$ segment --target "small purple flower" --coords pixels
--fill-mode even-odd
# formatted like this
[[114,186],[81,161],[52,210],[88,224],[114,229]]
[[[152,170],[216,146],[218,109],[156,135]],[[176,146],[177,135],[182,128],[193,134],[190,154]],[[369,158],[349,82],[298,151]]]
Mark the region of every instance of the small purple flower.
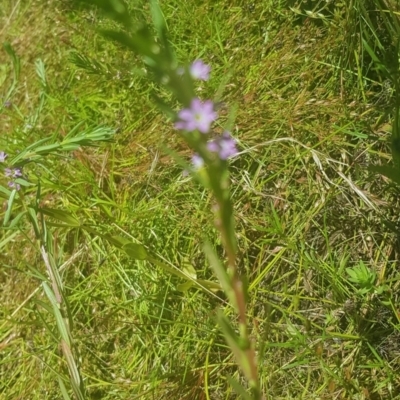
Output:
[[10,181],[9,183],[8,181],[8,185],[10,188],[17,189],[15,190],[19,191],[21,187],[20,184],[16,183],[17,182]]
[[212,122],[217,119],[217,114],[214,110],[214,105],[211,100],[207,100],[204,102],[197,98],[193,99],[189,108],[183,109],[178,113],[179,121],[175,123],[175,128],[180,130],[193,131],[198,130],[202,133],[205,134],[209,132]]
[[0,162],[5,162],[5,158],[6,159],[8,155],[3,151],[1,151],[0,154]]
[[3,105],[5,108],[10,108],[12,104],[11,102],[7,100]]
[[225,160],[231,157],[236,155],[238,152],[236,145],[236,141],[232,137],[229,132],[225,131],[222,136],[208,142],[207,145],[208,150],[212,152],[218,153],[218,155],[221,160]]
[[4,173],[6,177],[8,177],[17,178],[22,176],[22,172],[20,168],[5,168]]
[[[191,160],[193,168],[196,170],[200,169],[204,165],[204,161],[202,157],[197,153],[194,153]],[[185,177],[189,176],[190,172],[191,171],[186,169],[182,171],[182,176]]]
[[195,169],[199,169],[200,168],[204,165],[204,161],[202,157],[199,154],[195,153],[192,157],[192,163]]
[[198,59],[193,62],[190,67],[190,73],[192,77],[192,78],[200,80],[207,81],[209,78],[211,67],[203,62],[202,60]]

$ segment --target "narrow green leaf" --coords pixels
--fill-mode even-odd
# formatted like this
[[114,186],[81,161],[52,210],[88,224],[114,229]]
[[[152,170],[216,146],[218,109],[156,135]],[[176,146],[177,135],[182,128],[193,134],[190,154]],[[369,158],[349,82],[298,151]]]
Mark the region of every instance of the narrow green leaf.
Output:
[[250,343],[243,338],[237,335],[231,326],[227,318],[220,309],[217,316],[218,322],[225,338],[229,346],[235,357],[238,364],[247,378],[252,384],[253,380],[253,376],[250,363],[249,357],[253,357],[250,353]]
[[35,65],[36,73],[38,76],[41,84],[43,88],[46,88],[47,87],[47,83],[45,67],[43,60],[39,59],[38,59],[35,61]]
[[349,276],[357,281],[358,281],[357,277],[357,273],[351,268],[346,268],[346,271]]
[[383,367],[384,363],[383,359],[380,356],[377,352],[375,348],[367,341],[366,342],[370,350],[375,357],[377,361],[382,365],[379,366]]
[[58,376],[58,380],[61,392],[63,396],[64,400],[71,400],[71,399],[64,384],[63,380],[59,377]]
[[53,310],[52,306],[38,299],[33,299],[34,303],[38,305],[44,309],[50,314],[53,314]]
[[135,259],[140,260],[144,260],[148,258],[148,256],[146,250],[142,245],[134,243],[128,243],[124,245],[123,245],[122,249],[124,250],[127,255]]
[[[37,309],[35,313],[35,315],[39,316],[40,319],[43,325],[47,330],[55,342],[57,342],[59,341],[59,337],[58,337],[50,326],[47,321],[47,318],[44,318],[40,309]],[[52,310],[50,312],[52,315]],[[34,301],[36,302],[35,299]]]
[[80,374],[79,373],[72,353],[70,345],[65,341],[61,339],[61,345],[64,355],[66,359],[70,374],[77,387],[79,387],[81,382]]
[[10,229],[17,227],[20,221],[27,213],[26,211],[22,211],[12,220],[9,226]]
[[188,276],[195,280],[197,279],[197,273],[195,269],[191,263],[186,260],[182,262],[182,271]]
[[104,238],[108,240],[109,242],[113,244],[117,247],[122,249],[124,246],[130,243],[131,243],[130,240],[118,235],[112,235],[114,236],[108,235],[104,235]]
[[164,16],[159,5],[159,4],[158,0],[150,0],[151,13],[153,21],[153,23],[159,34],[162,34],[166,27]]
[[67,134],[64,138],[63,143],[68,140],[75,135],[76,135],[79,130],[84,123],[84,121],[80,121],[82,122],[77,123],[77,125],[72,128]]
[[221,291],[222,291],[222,288],[220,284],[216,282],[208,280],[198,279],[195,281],[197,282],[204,287],[214,293]]
[[120,249],[126,244],[130,243],[131,242],[127,239],[117,235],[112,236],[112,235],[107,234],[103,234],[99,232],[95,229],[91,227],[86,225],[82,225],[81,228],[82,228],[86,231],[102,238],[103,238],[115,246]]
[[40,232],[39,223],[37,219],[37,215],[36,210],[32,207],[28,207],[28,212],[29,218],[31,222],[34,229],[36,238],[39,239],[41,235],[40,236]]
[[204,245],[204,251],[208,259],[210,264],[214,271],[222,288],[228,297],[232,305],[237,309],[236,301],[231,284],[231,280],[225,268],[219,259],[215,252],[210,243],[206,242]]
[[33,148],[34,149],[38,147],[42,144],[52,139],[52,137],[48,137],[40,140],[32,144],[27,147],[22,151],[15,156],[10,162],[11,166],[17,165],[19,161],[24,159],[26,155],[31,156],[34,154]]
[[78,400],[85,400],[85,397],[82,391],[81,386],[77,386],[73,379],[72,381],[71,379],[71,385],[75,395]]
[[45,155],[49,154],[57,150],[61,147],[60,143],[55,143],[48,145],[44,146],[40,146],[34,149],[34,150],[36,154]]
[[20,74],[20,59],[17,55],[13,48],[9,42],[2,43],[5,50],[11,58],[13,63],[14,71],[14,80],[15,82],[18,81]]
[[368,139],[369,137],[369,135],[360,131],[354,130],[355,131],[349,130],[345,130],[344,128],[343,133],[344,133],[349,135],[355,137],[362,139]]
[[193,282],[189,281],[186,282],[181,284],[178,284],[177,286],[177,290],[184,293],[188,291],[192,286],[193,288]]
[[29,265],[27,265],[27,267],[29,271],[26,272],[26,274],[39,280],[42,282],[43,281],[47,281],[48,279],[47,277],[40,272],[35,268]]
[[35,201],[35,205],[36,209],[39,208],[39,204],[41,200],[41,183],[40,179],[37,183],[37,187]]
[[59,309],[58,306],[55,296],[53,292],[46,282],[42,282],[42,285],[47,296],[49,300],[53,307],[53,314],[55,317],[58,328],[61,336],[64,341],[70,346],[71,344],[67,327]]
[[235,391],[240,397],[240,399],[247,400],[254,400],[252,397],[246,390],[236,379],[231,376],[227,376],[228,381]]
[[26,187],[35,186],[35,184],[29,182],[24,179],[20,178],[17,178],[15,181],[15,183],[17,183],[21,185],[22,186]]
[[77,227],[81,225],[80,221],[71,214],[65,211],[61,210],[52,209],[46,208],[39,208],[39,212],[40,212],[48,216],[66,223],[67,224],[72,227]]
[[362,41],[363,45],[367,52],[375,63],[376,68],[382,71],[386,77],[390,78],[390,74],[388,71],[386,67],[379,59],[376,54],[369,45],[366,40],[362,39]]
[[17,193],[18,192],[14,189],[11,193],[10,198],[9,196],[7,208],[4,218],[3,226],[7,226],[9,220],[11,216],[12,209],[14,200]]
[[11,191],[0,185],[0,193],[2,193],[4,195],[6,196],[2,196],[8,199],[10,197]]
[[160,261],[156,258],[149,255],[148,256],[148,260],[152,263],[158,266],[163,269],[163,270],[180,278],[188,279],[191,280],[191,278],[189,277],[179,269],[173,267],[169,265],[164,262]]
[[46,222],[48,226],[54,227],[65,228],[71,228],[71,225],[67,224],[56,223],[52,222]]
[[80,148],[81,146],[78,144],[74,144],[70,143],[72,144],[66,144],[61,146],[60,150],[69,152],[74,151]]
[[228,344],[232,350],[236,354],[240,354],[243,350],[247,350],[249,343],[244,343],[242,338],[235,332],[230,323],[228,319],[225,315],[222,310],[219,310],[217,316],[218,322]]
[[3,236],[5,236],[1,242],[0,240],[0,250],[8,244],[6,243],[8,243],[13,240],[18,233],[19,232],[14,232],[12,233],[7,233]]
[[52,136],[48,137],[41,139],[34,143],[28,146],[25,150],[29,150],[29,151],[38,147],[44,143],[49,142],[47,141],[52,140]]
[[175,54],[170,43],[168,39],[168,35],[166,22],[163,14],[159,4],[159,0],[150,0],[150,4],[153,24],[157,31],[159,39],[163,49],[163,53],[165,60],[170,68],[175,66],[176,62],[175,58]]
[[[55,242],[51,230],[49,230],[46,239],[47,250],[45,250],[43,246],[42,251],[43,256],[45,254],[54,279],[52,279],[52,284],[56,286],[58,292],[54,293],[60,295],[60,298],[63,290],[63,283],[58,269],[57,264],[53,256],[54,248],[54,244]],[[53,289],[54,291],[54,286]]]

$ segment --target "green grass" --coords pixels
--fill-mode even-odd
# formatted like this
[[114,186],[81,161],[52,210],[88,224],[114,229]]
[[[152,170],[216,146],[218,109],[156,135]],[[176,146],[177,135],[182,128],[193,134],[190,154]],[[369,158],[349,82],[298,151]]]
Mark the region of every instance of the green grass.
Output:
[[[179,59],[185,61],[200,57],[213,65],[212,80],[201,86],[201,96],[212,97],[224,83],[223,101],[237,112],[232,132],[240,143],[241,155],[231,162],[233,199],[239,248],[239,268],[249,281],[248,315],[258,354],[260,380],[267,399],[400,399],[399,361],[400,351],[398,236],[387,224],[397,224],[399,212],[398,190],[384,178],[368,172],[368,165],[387,163],[390,158],[389,130],[393,121],[394,95],[355,33],[384,30],[385,24],[364,18],[369,7],[360,1],[321,9],[324,2],[271,2],[168,0],[160,3]],[[11,107],[0,107],[1,148],[11,153],[55,132],[62,137],[79,123],[88,127],[101,124],[117,129],[115,143],[78,150],[65,157],[49,157],[28,174],[43,177],[42,206],[69,211],[104,234],[119,235],[145,245],[159,264],[131,259],[99,235],[76,229],[51,227],[54,259],[61,270],[72,321],[73,349],[88,399],[238,399],[227,379],[230,374],[245,382],[214,318],[221,307],[234,319],[234,314],[221,292],[206,291],[197,284],[187,291],[181,290],[185,280],[171,273],[171,269],[195,271],[196,279],[216,281],[202,251],[205,236],[223,253],[213,221],[211,196],[183,172],[164,148],[169,148],[186,157],[191,153],[175,134],[172,125],[151,102],[148,80],[135,73],[144,66],[136,57],[101,37],[94,29],[111,23],[95,11],[75,9],[68,1],[58,2],[2,0],[0,11],[0,42],[10,41],[21,61],[21,73],[13,88],[13,63],[5,51],[0,52],[0,89],[1,103],[11,88]],[[47,273],[31,228],[24,224],[19,231],[1,230],[0,309],[0,399],[62,399],[58,378],[62,378],[71,397],[70,376],[59,343],[59,331],[40,282]],[[362,263],[376,276],[372,290],[363,293],[346,270]],[[43,86],[34,68],[37,58],[45,63],[47,87]],[[147,1],[135,2],[138,18],[148,18]],[[315,11],[326,17],[306,18],[306,11]],[[1,192],[4,214],[8,200]],[[26,194],[35,197],[36,188]],[[221,119],[230,118],[227,110]]]

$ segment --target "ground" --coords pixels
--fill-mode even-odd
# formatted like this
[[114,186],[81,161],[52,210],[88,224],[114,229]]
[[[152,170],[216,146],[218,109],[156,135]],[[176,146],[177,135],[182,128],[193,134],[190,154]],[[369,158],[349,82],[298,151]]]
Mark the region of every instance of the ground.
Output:
[[[371,172],[369,166],[391,162],[390,135],[396,99],[395,85],[377,66],[360,38],[373,40],[376,31],[385,46],[373,48],[385,63],[394,40],[384,19],[388,12],[377,13],[375,8],[356,0],[348,4],[260,0],[254,3],[236,0],[167,0],[160,2],[177,56],[183,62],[201,58],[213,67],[210,81],[199,85],[199,95],[222,100],[221,124],[229,119],[241,153],[230,162],[231,182],[241,271],[249,283],[248,319],[258,358],[260,382],[267,399],[400,399],[400,332],[398,240],[399,189],[385,177]],[[185,291],[185,280],[170,272],[175,269],[189,271],[195,279],[217,281],[203,253],[204,238],[208,238],[224,257],[212,213],[213,198],[189,176],[185,176],[168,149],[187,159],[191,152],[176,134],[172,122],[152,103],[151,90],[155,88],[144,73],[142,61],[120,46],[104,38],[97,29],[113,26],[100,12],[65,0],[61,2],[0,0],[0,42],[8,42],[15,53],[14,60],[5,47],[0,52],[0,149],[13,154],[45,137],[63,138],[80,123],[80,129],[104,125],[116,130],[114,142],[48,157],[27,172],[32,181],[42,180],[41,206],[70,213],[100,234],[75,227],[49,226],[54,260],[60,271],[68,304],[73,353],[83,381],[86,399],[238,399],[227,378],[232,375],[246,385],[214,317],[220,308],[234,320],[234,314],[222,292],[193,286]],[[1,230],[0,306],[0,399],[61,399],[60,379],[73,399],[70,374],[61,346],[56,319],[41,283],[46,280],[46,269],[29,220]],[[155,262],[134,260],[107,241],[104,235],[118,235],[144,245]],[[147,1],[128,2],[138,19],[151,20]],[[8,202],[7,192],[0,190],[5,218]],[[36,187],[26,189],[26,196],[35,199]],[[379,2],[385,9],[394,9],[395,2]],[[19,210],[17,205],[9,218],[14,219]]]

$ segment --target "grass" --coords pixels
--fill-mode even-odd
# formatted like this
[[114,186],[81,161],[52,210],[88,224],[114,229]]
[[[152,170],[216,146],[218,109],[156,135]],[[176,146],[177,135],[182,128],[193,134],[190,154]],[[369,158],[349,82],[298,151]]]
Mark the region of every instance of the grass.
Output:
[[[183,61],[200,57],[213,65],[212,81],[200,87],[202,96],[211,98],[224,84],[223,101],[236,110],[233,133],[240,143],[241,155],[231,162],[232,190],[239,246],[239,266],[249,283],[248,313],[258,353],[260,381],[270,399],[399,399],[400,316],[399,311],[398,235],[387,226],[398,222],[398,189],[382,177],[368,173],[368,165],[386,163],[390,158],[389,130],[393,120],[393,88],[374,67],[370,55],[353,34],[385,28],[365,18],[369,6],[361,2],[322,8],[317,1],[298,3],[264,0],[252,3],[226,0],[197,2],[167,0],[161,4],[178,57]],[[181,169],[165,151],[167,147],[187,157],[190,153],[151,101],[148,81],[134,72],[143,66],[134,56],[101,37],[94,28],[111,24],[95,11],[75,9],[69,2],[15,1],[3,0],[0,10],[0,40],[10,42],[20,59],[20,74],[15,81],[12,61],[5,51],[0,53],[0,96],[13,104],[0,107],[1,147],[11,153],[53,133],[63,136],[80,123],[87,127],[104,124],[117,130],[115,143],[75,151],[68,156],[47,158],[29,175],[43,177],[42,206],[68,211],[103,234],[119,235],[145,245],[155,262],[133,260],[99,235],[75,228],[51,227],[53,255],[62,275],[72,323],[73,349],[88,399],[238,399],[227,379],[228,374],[243,380],[214,318],[219,308],[234,316],[222,293],[195,285],[185,291],[185,280],[170,272],[176,269],[190,272],[195,279],[216,281],[201,250],[205,236],[222,252],[211,214],[212,197],[191,179],[182,176]],[[56,322],[41,284],[47,272],[30,226],[22,224],[20,230],[1,231],[0,399],[62,399],[58,378],[71,393],[70,375],[60,345]],[[352,281],[347,269],[359,266],[362,261],[374,279],[371,288]],[[148,18],[147,2],[134,3],[138,17]],[[46,79],[38,77],[35,61],[40,58],[45,65]],[[4,213],[8,200],[2,195]],[[311,16],[306,11],[321,12]]]

